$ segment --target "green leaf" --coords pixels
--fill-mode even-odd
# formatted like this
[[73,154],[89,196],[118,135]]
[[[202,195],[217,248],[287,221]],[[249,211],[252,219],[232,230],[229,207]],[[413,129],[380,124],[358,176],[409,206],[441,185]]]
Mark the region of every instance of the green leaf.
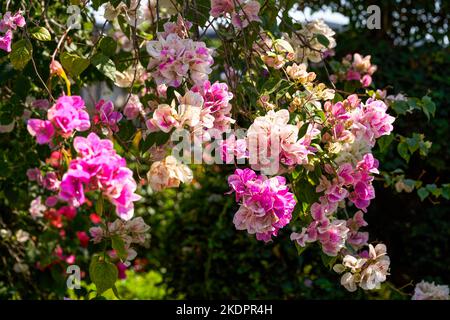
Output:
[[31,30],[30,32],[32,37],[40,41],[51,41],[52,39],[50,32],[44,27],[36,27],[32,29]]
[[32,53],[33,49],[31,43],[26,39],[22,39],[12,44],[12,50],[9,56],[11,62],[15,70],[22,70],[28,63],[31,59],[32,57]]
[[410,158],[410,155],[408,151],[408,147],[407,143],[403,140],[397,146],[397,150],[401,157],[407,162],[409,162]]
[[316,202],[319,196],[317,192],[315,190],[315,186],[311,184],[311,178],[307,176],[309,175],[303,173],[294,183],[295,184],[295,188],[294,188],[296,192],[295,194],[301,203],[302,202],[309,204]]
[[292,177],[295,181],[298,178],[302,171],[300,170],[302,170],[300,166],[296,166],[292,172]]
[[266,82],[265,82],[262,89],[263,95],[269,95],[273,93],[279,89],[281,85],[285,82],[285,83],[290,84],[287,80],[283,79],[282,79],[273,78]]
[[425,188],[423,187],[419,189],[418,188],[417,193],[418,195],[421,201],[422,201],[429,196],[429,191]]
[[293,83],[285,83],[285,84],[281,86],[278,90],[276,94],[275,101],[277,101],[283,97],[293,85]]
[[325,267],[329,268],[331,270],[335,263],[336,263],[337,257],[338,256],[329,256],[326,254],[322,252],[321,253],[321,257],[322,263],[323,263]]
[[298,256],[300,256],[309,246],[307,245],[303,247],[301,246],[295,241],[294,244],[295,242],[295,246],[297,250]]
[[340,94],[336,92],[333,100],[333,103],[336,103],[344,100],[343,96]]
[[112,246],[113,248],[116,252],[118,256],[121,260],[125,260],[127,258],[128,254],[126,248],[125,250],[125,245],[124,241],[120,236],[116,235],[115,235],[111,237],[112,242]]
[[411,179],[404,179],[403,182],[407,187],[411,188],[412,191],[416,186],[416,181]]
[[100,216],[103,214],[104,204],[103,196],[100,196],[95,205],[95,209],[97,214]]
[[116,298],[120,300],[121,298],[118,291],[117,287],[114,285],[112,289],[113,292]]
[[158,132],[153,132],[155,133],[150,133],[146,138],[146,139],[142,141],[140,145],[140,150],[145,153],[148,149],[154,145],[158,145],[156,146],[162,145],[167,142],[171,135],[170,133]]
[[421,139],[420,140],[420,135],[414,134],[413,135],[411,138],[406,138],[406,142],[408,146],[408,148],[411,154],[415,152],[419,147],[419,143]]
[[426,116],[427,116],[428,120],[430,120],[430,115],[434,117],[436,109],[436,106],[429,96],[425,96],[421,98],[422,105],[422,109]]
[[392,134],[389,135],[380,137],[377,141],[379,148],[381,153],[385,153],[390,145],[394,139],[394,135]]
[[[419,144],[419,154],[423,157],[427,156],[430,148],[431,148],[432,144],[432,142],[430,141],[425,141],[421,140]],[[423,137],[422,138],[423,140]]]
[[109,1],[110,0],[92,0],[92,6],[95,10],[99,10],[97,9],[103,4]]
[[438,197],[441,195],[442,191],[442,189],[437,187],[436,184],[428,184],[427,183],[426,188],[433,196]]
[[116,74],[116,68],[114,62],[111,60],[106,56],[101,53],[98,53],[92,58],[91,63],[104,75],[113,81],[117,80],[116,79],[115,72]]
[[72,53],[64,52],[60,57],[62,66],[71,76],[75,78],[79,76],[89,65],[90,63],[88,59],[84,58]]
[[307,122],[305,122],[301,127],[299,130],[298,136],[299,138],[303,137],[306,133],[309,126],[309,123]]
[[128,38],[130,38],[131,34],[130,33],[130,26],[127,22],[123,15],[119,15],[117,19],[121,30],[127,37]]
[[90,278],[96,286],[97,290],[97,294],[100,295],[107,290],[114,287],[115,283],[118,278],[118,270],[116,266],[110,262],[104,260],[99,256],[95,255],[92,259],[89,269]]
[[450,200],[450,184],[446,184],[442,185],[442,195],[446,200]]
[[405,101],[399,100],[401,101],[396,101],[392,102],[390,106],[397,114],[398,115],[402,115],[406,114],[410,107],[407,101]]
[[316,34],[316,37],[319,43],[323,45],[324,47],[328,48],[328,47],[330,43],[329,39],[324,35],[322,34]]
[[117,44],[115,40],[113,38],[109,37],[105,37],[101,39],[99,43],[99,48],[100,50],[104,55],[109,57],[115,54],[117,46]]

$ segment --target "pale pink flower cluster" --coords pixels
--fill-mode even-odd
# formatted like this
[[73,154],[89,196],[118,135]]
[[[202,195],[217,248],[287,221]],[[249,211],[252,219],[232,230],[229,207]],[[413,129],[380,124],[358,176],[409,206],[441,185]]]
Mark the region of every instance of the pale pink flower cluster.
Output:
[[362,211],[357,211],[352,218],[347,219],[347,226],[350,230],[347,238],[347,243],[352,246],[356,251],[368,243],[369,236],[369,232],[363,232],[359,231],[360,228],[368,225],[368,223],[364,220]]
[[313,72],[308,72],[307,70],[307,66],[305,63],[301,63],[297,65],[298,64],[294,63],[286,68],[286,72],[291,79],[302,84],[310,83],[314,81],[316,78],[316,74]]
[[413,295],[412,300],[450,300],[449,291],[449,287],[446,285],[438,285],[433,282],[420,281],[422,282],[416,284]]
[[258,15],[259,14],[260,6],[259,2],[254,0],[211,0],[211,6],[210,15],[216,18],[222,16],[230,18],[232,23],[235,28],[240,29],[246,28],[249,24],[249,23],[254,21],[259,22],[261,21]]
[[386,280],[386,277],[389,273],[390,260],[387,254],[385,244],[378,244],[374,247],[369,243],[369,251],[364,251],[358,256],[346,255],[343,259],[342,264],[335,264],[332,269],[338,273],[344,273],[341,278],[341,283],[348,291],[353,292],[357,290],[358,286],[365,290],[380,289],[380,284]]
[[247,143],[245,138],[240,138],[242,139],[237,138],[233,133],[227,139],[219,141],[219,148],[221,155],[221,160],[228,164],[234,163],[235,160],[246,159],[249,157],[249,153],[247,149]]
[[55,192],[59,190],[61,181],[59,180],[57,175],[56,172],[48,172],[43,178],[42,184],[45,189]]
[[[117,219],[113,222],[109,222],[106,230],[100,226],[90,228],[89,232],[94,243],[100,243],[104,238],[118,237],[123,240],[124,248],[127,252],[127,256],[125,260],[127,263],[132,260],[137,256],[137,252],[131,247],[133,244],[146,246],[148,242],[149,238],[148,230],[151,228],[145,222],[142,217],[137,217],[128,221],[124,221],[120,219]],[[116,256],[116,252],[110,254]]]
[[[301,246],[305,246],[307,242],[319,241],[322,245],[323,252],[331,256],[336,256],[345,246],[346,242],[356,247],[367,244],[368,234],[357,231],[359,228],[367,225],[362,216],[362,212],[356,213],[354,217],[348,221],[338,220],[333,220],[332,216],[337,210],[340,202],[348,198],[356,207],[365,211],[369,204],[371,199],[375,198],[375,192],[371,182],[373,179],[372,173],[377,173],[378,162],[370,153],[365,155],[361,161],[354,167],[349,163],[345,163],[340,166],[337,171],[337,176],[330,181],[326,176],[322,176],[319,184],[315,190],[319,193],[323,193],[318,202],[311,205],[311,215],[314,220],[307,228],[303,228],[301,233],[293,233],[290,238],[296,241]],[[327,236],[331,233],[330,237]]]
[[230,129],[230,125],[235,122],[231,117],[231,105],[229,102],[233,97],[232,93],[228,91],[228,87],[226,83],[215,82],[212,85],[209,81],[205,81],[202,85],[197,85],[192,88],[191,91],[199,93],[203,99],[203,105],[200,116],[203,128],[214,129],[219,133],[223,133]]
[[211,55],[212,50],[207,48],[204,42],[197,42],[190,39],[184,39],[175,33],[167,33],[167,35],[160,33],[157,41],[148,41],[146,46],[150,57],[148,68],[151,72],[153,78],[158,86],[164,85],[175,87],[179,87],[182,83],[184,79],[190,78],[194,84],[201,84],[208,79],[208,76],[212,71],[210,67],[213,63],[213,59]]
[[17,30],[17,27],[22,28],[25,26],[26,22],[20,11],[16,12],[13,16],[9,11],[5,13],[0,21],[0,33],[4,33],[3,37],[0,34],[0,49],[7,52],[11,52],[11,46],[13,35],[13,30]]
[[168,22],[164,24],[163,29],[164,27],[164,32],[163,32],[159,35],[165,38],[170,34],[176,34],[181,38],[186,38],[190,37],[188,32],[192,26],[191,22],[186,20],[180,15],[178,15],[176,23],[174,22]]
[[296,202],[294,196],[286,185],[286,181],[284,177],[280,176],[269,178],[263,175],[258,175],[252,170],[248,168],[242,170],[237,168],[234,174],[228,177],[228,182],[236,196],[236,200],[241,204],[233,219],[236,229],[241,230],[246,230],[251,234],[256,234],[256,238],[266,242],[271,240],[272,236],[277,236],[278,230],[284,227],[290,222]]
[[29,212],[33,219],[43,217],[43,215],[46,209],[47,209],[45,205],[43,204],[40,196],[38,196],[38,197],[31,201],[30,205]]
[[113,222],[108,222],[108,226],[107,230],[100,226],[90,228],[89,232],[90,232],[92,239],[93,243],[100,243],[104,237],[111,237],[116,235],[120,236],[128,248],[133,243],[141,245],[145,243],[148,237],[147,232],[150,228],[144,221],[142,217],[136,217],[132,219],[127,221],[117,219]]
[[27,170],[26,174],[29,181],[36,181],[38,185],[42,185],[43,181],[43,176],[39,168],[35,167],[37,168],[31,168]]
[[[336,42],[334,38],[335,33],[323,20],[319,19],[320,20],[314,20],[307,23],[298,31],[290,36],[288,34],[284,34],[284,38],[292,45],[295,50],[295,56],[294,60],[299,63],[307,63],[309,61],[317,63],[323,60],[336,45]],[[327,39],[328,43],[325,45],[324,41],[319,41],[318,34]],[[309,45],[305,46],[305,41]]]
[[253,46],[254,51],[258,53],[265,64],[269,67],[276,69],[281,69],[288,62],[292,61],[294,58],[294,50],[289,42],[285,40],[281,39],[273,39],[268,35],[266,33],[262,33],[257,41]]
[[174,128],[182,128],[186,125],[192,128],[200,124],[201,120],[201,113],[204,101],[202,96],[198,93],[191,91],[189,91],[183,96],[178,95],[178,108],[165,104],[158,105],[151,118],[146,121],[146,125],[150,132],[162,131],[168,133]]
[[[387,107],[384,102],[370,98],[363,105],[356,95],[351,95],[346,100],[333,104],[329,101],[325,103],[324,108],[331,131],[324,134],[322,138],[328,145],[329,152],[338,154],[335,160],[336,168],[325,164],[325,171],[327,175],[322,176],[315,191],[321,194],[319,201],[311,205],[311,214],[313,221],[308,227],[304,227],[300,233],[293,233],[290,238],[296,241],[300,246],[304,246],[308,243],[317,241],[321,243],[323,251],[328,255],[335,256],[348,244],[357,250],[368,243],[368,232],[360,232],[359,228],[366,226],[362,212],[358,211],[354,216],[346,222],[342,220],[335,220],[334,214],[340,205],[344,205],[347,199],[359,209],[365,212],[371,201],[375,196],[375,191],[372,185],[373,174],[378,174],[378,162],[370,152],[377,139],[383,135],[389,135],[393,128],[392,123],[395,119],[386,113]],[[328,237],[327,232],[333,235]]]
[[312,140],[321,132],[311,124],[303,137],[298,137],[299,130],[298,126],[289,124],[289,114],[288,110],[283,109],[276,112],[271,110],[264,116],[256,118],[249,128],[247,134],[247,142],[249,151],[250,163],[253,169],[267,172],[271,174],[275,174],[282,171],[279,165],[274,168],[274,162],[283,164],[288,167],[292,167],[296,165],[304,165],[308,163],[308,156],[314,154],[316,150],[311,144]]
[[346,221],[337,219],[332,221],[328,219],[324,220],[315,220],[306,228],[302,229],[301,233],[291,233],[290,239],[297,242],[301,247],[305,247],[307,243],[318,241],[321,243],[323,252],[330,256],[335,256],[344,248],[348,233],[349,233],[349,229],[346,225]]
[[373,73],[377,70],[377,66],[371,64],[371,55],[363,56],[358,53],[355,53],[353,56],[349,54],[343,58],[342,62],[342,66],[343,70],[338,72],[336,75],[331,75],[330,77],[333,82],[346,80],[349,81],[359,81],[363,87],[367,87],[371,85],[372,81],[372,77]]
[[33,119],[29,119],[27,123],[27,129],[32,136],[35,136],[38,144],[45,144],[52,143],[53,136],[58,135],[67,138],[71,136],[74,131],[87,131],[90,127],[89,115],[86,110],[84,102],[82,98],[78,96],[61,96],[56,102],[47,112],[47,120]]
[[372,142],[374,144],[375,140],[379,138],[384,135],[388,135],[392,132],[393,128],[392,124],[395,120],[395,118],[386,113],[387,109],[387,105],[382,101],[369,98],[364,105],[361,106],[361,112],[357,120],[359,123],[355,124],[361,126],[355,130],[357,131],[361,130],[364,134],[365,139]]
[[[336,154],[333,165],[327,163],[324,167],[325,172],[316,188],[316,192],[320,194],[319,201],[312,204],[310,211],[313,221],[299,233],[292,233],[290,238],[303,247],[310,243],[317,241],[321,244],[324,253],[331,256],[345,255],[342,264],[335,265],[334,269],[340,273],[344,273],[341,279],[341,283],[348,291],[355,291],[358,286],[365,290],[370,290],[379,288],[381,282],[385,281],[387,276],[390,262],[389,258],[386,254],[386,247],[381,244],[374,247],[369,244],[369,251],[363,251],[356,257],[348,254],[350,248],[356,251],[367,245],[369,236],[367,232],[361,232],[359,229],[368,225],[363,216],[376,193],[372,184],[374,174],[378,174],[378,162],[371,153],[371,149],[375,144],[377,138],[390,134],[393,128],[392,124],[395,119],[386,113],[387,107],[384,102],[370,98],[363,105],[356,95],[351,95],[345,100],[334,104],[328,101],[324,105],[327,121],[326,125],[331,129],[322,136],[322,140],[326,145],[331,155]],[[355,205],[359,209],[354,216],[346,221],[337,219],[335,215],[339,207],[345,206],[347,200]]]
[[143,110],[143,106],[139,99],[139,96],[132,94],[129,99],[123,110],[123,113],[128,120],[132,120],[137,118],[138,116],[142,114]]
[[[329,101],[324,104],[324,109],[326,113],[328,122],[331,126],[331,136],[327,134],[324,136],[324,140],[334,143],[336,142],[342,145],[346,143],[351,144],[361,143],[370,149],[374,146],[377,139],[384,135],[388,135],[392,132],[393,128],[392,124],[396,119],[387,113],[387,106],[383,101],[370,98],[363,105],[356,95],[351,95],[345,100],[334,104]],[[358,160],[363,156],[361,154]],[[341,147],[338,151],[342,151]]]
[[106,139],[101,139],[94,133],[90,133],[87,138],[81,137],[76,137],[73,142],[74,148],[78,152],[78,157],[70,162],[68,171],[63,176],[60,187],[59,197],[75,207],[82,205],[86,201],[85,194],[86,191],[100,190],[105,197],[116,207],[116,212],[119,217],[125,220],[129,220],[133,216],[134,210],[134,206],[133,202],[139,200],[140,196],[135,193],[137,186],[134,180],[132,171],[126,167],[126,163],[125,159],[116,154],[111,141]]
[[168,156],[163,160],[152,163],[151,167],[147,175],[148,181],[153,191],[160,191],[167,188],[175,188],[179,187],[180,183],[189,183],[193,180],[193,175],[191,169],[186,165],[180,162],[173,156]]

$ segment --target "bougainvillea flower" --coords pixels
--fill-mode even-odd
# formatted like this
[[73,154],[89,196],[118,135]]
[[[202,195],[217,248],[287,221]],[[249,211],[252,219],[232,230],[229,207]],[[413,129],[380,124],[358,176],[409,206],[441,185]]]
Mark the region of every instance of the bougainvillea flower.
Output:
[[27,129],[29,133],[33,136],[35,136],[38,144],[46,144],[50,142],[55,134],[55,129],[53,125],[50,121],[46,120],[34,119],[30,119],[27,123]]
[[12,33],[12,31],[10,30],[8,30],[5,34],[4,36],[0,36],[0,49],[5,51],[9,53],[10,52],[11,52]]

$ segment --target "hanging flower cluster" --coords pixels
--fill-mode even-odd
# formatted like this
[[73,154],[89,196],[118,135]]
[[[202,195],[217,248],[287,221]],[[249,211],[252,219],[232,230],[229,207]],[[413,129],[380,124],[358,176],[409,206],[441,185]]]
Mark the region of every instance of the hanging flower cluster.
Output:
[[307,63],[308,61],[315,63],[319,62],[332,53],[332,49],[336,46],[336,42],[334,38],[335,33],[322,19],[311,21],[305,24],[299,31],[295,31],[292,35],[284,34],[284,38],[295,48],[294,60],[298,63]]
[[148,181],[153,191],[160,191],[167,188],[174,188],[179,187],[180,183],[189,183],[193,180],[193,175],[191,169],[184,164],[179,162],[174,156],[168,156],[161,161],[156,161],[152,164],[150,169],[147,175],[148,177]]
[[380,283],[384,282],[388,273],[390,263],[390,259],[386,254],[386,246],[382,244],[379,244],[374,247],[369,243],[369,251],[364,251],[358,256],[346,255],[343,259],[342,264],[336,264],[333,268],[336,272],[341,273],[345,272],[341,278],[341,284],[350,292],[356,291],[357,287],[358,286],[365,290],[371,290],[380,288]]
[[35,119],[28,119],[27,129],[32,136],[35,136],[38,144],[51,144],[54,137],[60,136],[65,139],[71,136],[74,131],[87,131],[90,127],[90,122],[89,115],[86,110],[85,104],[83,100],[80,96],[61,96],[56,102],[47,112],[47,120]]
[[185,79],[189,79],[195,84],[200,84],[207,80],[209,75],[212,71],[210,67],[213,63],[212,50],[207,48],[205,43],[193,41],[192,39],[183,39],[176,33],[170,33],[173,24],[165,24],[166,34],[162,33],[158,33],[158,41],[147,41],[147,50],[151,58],[148,67],[151,71],[151,75],[158,86],[164,85],[166,86],[179,87]]
[[448,285],[439,285],[432,282],[420,281],[422,282],[417,283],[415,287],[413,296],[411,300],[450,300],[449,289]]
[[235,28],[240,29],[246,28],[253,21],[257,22],[261,21],[258,15],[260,8],[260,4],[258,1],[250,0],[212,0],[210,13],[212,17],[218,18],[216,17],[224,16],[231,19],[232,24]]
[[135,192],[137,186],[133,178],[133,172],[127,168],[125,159],[116,154],[113,148],[113,143],[109,140],[105,139],[101,139],[94,133],[90,133],[87,138],[81,137],[75,137],[73,145],[79,156],[70,162],[68,171],[64,175],[61,182],[59,195],[61,199],[66,201],[77,208],[86,201],[85,192],[95,190],[100,190],[102,194],[116,207],[116,212],[119,217],[125,220],[129,220],[133,216],[134,210],[134,202],[141,198]]
[[278,231],[290,222],[296,202],[293,195],[286,186],[286,178],[279,176],[269,178],[263,175],[258,175],[252,170],[247,168],[243,170],[237,168],[235,173],[228,178],[228,182],[233,191],[236,195],[236,201],[240,202],[241,204],[233,219],[236,229],[241,230],[247,230],[248,233],[255,234],[258,240],[269,241],[272,237],[277,235]]
[[262,61],[269,67],[276,69],[281,69],[287,63],[294,60],[294,50],[290,43],[283,39],[274,39],[269,34],[263,33],[260,38],[253,46],[253,50],[260,56]]
[[[145,246],[147,245],[149,238],[148,232],[150,228],[141,217],[137,217],[127,221],[120,219],[118,219],[112,222],[108,222],[108,226],[106,230],[99,226],[90,228],[89,232],[94,243],[100,243],[106,239],[104,238],[112,238],[117,237],[121,239],[124,245],[123,248],[126,253],[124,259],[126,266],[129,266],[131,261],[137,256],[137,252],[131,247],[133,244]],[[114,259],[117,255],[117,252],[111,252],[110,254]]]
[[102,99],[96,104],[95,109],[97,114],[94,116],[93,121],[94,124],[100,124],[108,131],[115,132],[119,132],[118,123],[123,117],[120,112],[114,111],[114,104],[110,101],[106,102]]
[[203,99],[203,105],[200,113],[201,122],[203,127],[209,129],[215,129],[220,133],[228,131],[231,124],[235,122],[231,117],[231,105],[229,102],[233,97],[232,93],[228,91],[228,87],[226,83],[216,82],[212,84],[208,81],[206,81],[200,85],[197,85],[191,88],[191,91],[199,93]]
[[[274,174],[285,171],[281,165],[291,168],[296,165],[300,165],[308,163],[308,156],[315,153],[316,149],[311,146],[311,141],[321,132],[313,127],[313,125],[309,126],[305,135],[299,138],[298,135],[299,128],[295,125],[289,124],[289,112],[285,108],[276,112],[271,110],[264,116],[256,118],[249,128],[247,134],[247,140],[250,157],[254,156],[256,161],[251,161],[253,169]],[[276,162],[279,161],[280,165]]]
[[[357,286],[367,290],[377,288],[385,279],[388,272],[389,262],[384,245],[378,245],[376,250],[368,243],[369,234],[359,229],[368,225],[362,216],[376,194],[372,182],[378,172],[378,162],[371,153],[377,139],[392,132],[394,118],[387,113],[387,105],[381,100],[370,98],[364,103],[354,93],[341,101],[333,102],[335,91],[324,84],[315,82],[316,74],[308,71],[306,61],[320,62],[336,44],[333,37],[335,33],[321,21],[307,23],[299,32],[284,36],[285,40],[274,40],[266,34],[260,34],[259,44],[254,44],[254,49],[268,68],[285,70],[288,94],[281,99],[281,105],[288,104],[288,108],[280,108],[279,97],[271,102],[271,92],[260,97],[259,104],[269,111],[264,115],[254,118],[245,136],[238,139],[233,135],[220,144],[222,157],[227,163],[248,160],[249,166],[267,175],[292,174],[294,187],[302,188],[297,181],[299,174],[310,176],[313,171],[315,176],[312,180],[316,201],[302,204],[306,211],[306,224],[299,233],[293,232],[290,238],[302,248],[314,242],[318,242],[324,254],[333,257],[346,259],[343,265],[348,266],[350,258],[358,257],[358,269],[343,276],[342,284],[349,290],[355,291]],[[276,180],[280,176],[259,178],[250,168],[230,176],[229,181],[241,206],[234,218],[236,228],[257,235],[257,239],[268,241],[279,229],[291,220],[278,217],[282,225],[274,225],[268,214],[275,202],[263,197],[264,204],[258,204],[267,210],[253,211],[248,199],[255,192],[260,193],[259,184],[254,182]],[[370,59],[355,55],[354,68],[363,76],[376,70],[370,63]],[[353,206],[359,209],[352,217],[341,218],[342,208]],[[363,248],[368,245],[371,253],[365,256]],[[273,233],[266,231],[269,226]],[[301,191],[297,196],[302,199]],[[283,188],[288,188],[283,181]]]
[[[112,41],[102,34],[89,62],[101,72],[112,71],[117,87],[130,89],[122,106],[117,102],[101,100],[88,112],[83,99],[70,93],[72,70],[59,51],[66,40],[63,36],[51,59],[50,74],[64,78],[68,91],[51,106],[48,100],[35,100],[31,111],[47,110],[47,119],[29,118],[32,112],[26,115],[28,132],[41,144],[48,144],[52,152],[41,167],[27,170],[27,177],[41,188],[30,204],[29,212],[32,218],[45,220],[65,238],[64,222],[74,220],[81,205],[91,208],[94,197],[100,207],[88,217],[95,226],[88,230],[94,244],[111,242],[112,250],[105,250],[100,263],[116,262],[119,273],[138,255],[132,245],[147,245],[149,227],[140,216],[133,218],[135,202],[140,199],[132,170],[127,167],[126,155],[140,168],[141,160],[149,170],[139,183],[148,185],[154,193],[192,182],[194,178],[189,166],[169,152],[177,147],[169,135],[183,131],[197,149],[209,148],[218,139],[215,151],[220,163],[235,164],[234,172],[227,179],[238,207],[232,222],[237,230],[245,230],[258,240],[269,242],[291,223],[290,238],[300,250],[314,243],[320,246],[324,257],[341,277],[341,283],[348,291],[377,289],[389,273],[390,261],[385,244],[370,244],[364,216],[375,195],[373,183],[380,164],[371,152],[379,138],[391,134],[395,118],[391,116],[381,91],[360,93],[371,85],[376,66],[371,64],[371,57],[357,54],[346,56],[340,64],[332,64],[331,81],[358,81],[350,93],[317,81],[319,74],[308,69],[320,66],[323,59],[333,54],[335,32],[321,20],[308,22],[290,33],[262,30],[256,22],[264,22],[258,15],[267,7],[254,0],[212,0],[210,14],[215,18],[205,30],[219,28],[218,35],[242,37],[246,51],[218,66],[214,66],[213,51],[200,41],[201,35],[191,38],[192,23],[181,16],[170,17],[182,9],[174,1],[150,1],[145,4],[133,0],[129,4],[104,2],[105,18],[112,27],[112,37],[121,47],[114,52],[124,51],[132,64],[118,62],[105,53]],[[0,21],[0,49],[11,52],[12,31],[25,26],[25,21],[20,12],[13,15],[8,11]],[[423,283],[417,286],[415,298],[422,299],[448,296],[448,289]],[[76,257],[58,245],[52,252],[61,261],[72,264]],[[82,248],[89,246],[89,236],[85,231],[75,230],[77,241]],[[223,42],[217,53],[227,55],[241,40]],[[102,207],[104,198],[114,206],[118,219],[109,222],[109,212]],[[70,56],[81,70],[85,59],[71,52]],[[231,132],[238,118],[248,130]],[[131,37],[122,27],[124,20],[135,34]],[[160,19],[168,19],[161,32],[157,32]],[[149,55],[142,59],[140,49],[145,47]],[[94,63],[105,59],[109,68]],[[214,157],[202,153],[202,160]],[[55,60],[59,52],[62,63]],[[364,103],[359,97],[368,96]]]
[[376,65],[371,64],[371,55],[363,56],[355,52],[353,56],[349,54],[343,58],[341,64],[334,64],[333,66],[336,71],[335,74],[330,75],[330,79],[334,82],[341,81],[356,81],[360,82],[362,87],[369,87],[372,83],[372,75],[377,69]]

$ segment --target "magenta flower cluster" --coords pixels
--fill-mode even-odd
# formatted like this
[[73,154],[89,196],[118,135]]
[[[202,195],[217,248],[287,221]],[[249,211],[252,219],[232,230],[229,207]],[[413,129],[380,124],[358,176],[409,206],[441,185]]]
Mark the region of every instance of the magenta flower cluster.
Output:
[[228,177],[228,182],[236,196],[236,201],[241,203],[239,210],[235,214],[233,221],[237,230],[246,230],[251,234],[256,234],[256,239],[266,241],[271,240],[272,236],[277,236],[278,230],[284,227],[290,222],[296,202],[294,196],[286,185],[286,181],[284,177],[280,176],[269,178],[263,175],[258,175],[252,170],[247,168],[245,169],[236,169],[234,174]]
[[[347,243],[357,249],[367,244],[368,233],[358,231],[360,227],[368,225],[362,218],[362,212],[366,212],[371,200],[375,197],[375,192],[372,182],[374,178],[372,174],[378,174],[378,162],[371,153],[371,149],[375,144],[377,138],[391,133],[395,118],[386,113],[387,107],[384,102],[370,98],[363,105],[356,95],[351,95],[346,100],[334,104],[327,102],[324,107],[331,130],[331,135],[324,139],[333,145],[340,144],[340,149],[335,161],[337,168],[333,168],[330,164],[325,166],[326,175],[322,176],[315,191],[321,194],[318,202],[312,204],[311,209],[312,222],[299,233],[293,233],[290,238],[302,246],[309,242],[319,241],[324,252],[331,256],[336,256]],[[346,221],[336,219],[333,215],[337,210],[340,204],[347,200],[360,210],[353,218]]]
[[47,120],[35,119],[28,119],[27,128],[30,134],[36,137],[37,143],[42,144],[51,143],[54,136],[59,135],[65,138],[70,137],[74,131],[87,131],[90,127],[90,122],[89,115],[86,110],[85,104],[83,100],[80,96],[61,96],[56,102],[47,112]]
[[[345,163],[340,166],[336,178],[330,181],[324,176],[322,176],[320,185],[315,189],[319,193],[323,193],[318,202],[311,205],[311,215],[314,220],[308,227],[303,229],[301,233],[293,233],[290,238],[296,241],[299,245],[304,246],[308,242],[318,241],[322,244],[322,248],[325,253],[331,256],[336,256],[351,236],[349,243],[357,247],[364,246],[367,242],[369,236],[365,233],[360,233],[352,221],[347,222],[343,220],[334,219],[333,215],[336,211],[340,202],[348,198],[356,207],[365,211],[370,204],[370,200],[375,197],[375,192],[371,182],[373,181],[372,173],[377,173],[378,161],[369,153],[364,156],[362,161],[357,164],[355,168],[349,163]],[[355,221],[360,221],[362,218],[362,211],[358,217],[354,217]],[[356,226],[365,226],[365,223],[357,222]]]
[[117,111],[114,111],[114,104],[110,101],[104,102],[106,101],[102,99],[96,104],[95,109],[97,113],[94,118],[94,125],[99,123],[106,128],[114,132],[118,132],[119,130],[118,123],[123,117],[121,113]]
[[0,21],[0,33],[4,33],[3,37],[0,34],[0,49],[7,52],[11,52],[11,44],[13,36],[13,30],[17,30],[17,27],[22,28],[25,26],[26,22],[20,11],[19,11],[13,15],[9,11],[5,13]]
[[79,156],[70,162],[68,171],[64,175],[61,182],[59,197],[75,207],[82,205],[86,200],[85,193],[89,191],[100,190],[103,196],[107,198],[112,204],[116,206],[116,212],[119,217],[125,220],[130,220],[134,213],[134,202],[142,198],[135,193],[137,186],[134,180],[132,171],[126,167],[126,160],[118,155],[113,148],[113,143],[107,139],[101,139],[94,133],[90,133],[87,138],[81,137],[75,137],[73,145]]

